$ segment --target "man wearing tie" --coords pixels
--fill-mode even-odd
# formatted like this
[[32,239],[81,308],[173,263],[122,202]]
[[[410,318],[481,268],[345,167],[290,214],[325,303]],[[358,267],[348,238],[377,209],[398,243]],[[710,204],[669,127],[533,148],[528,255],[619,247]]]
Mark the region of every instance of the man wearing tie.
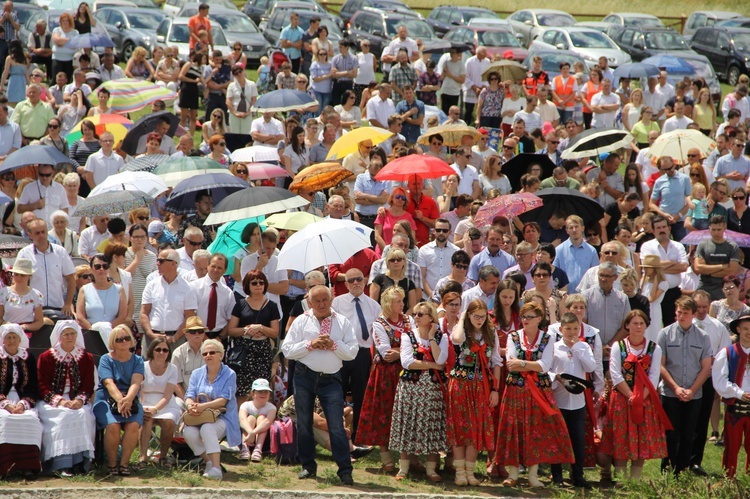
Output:
[[217,253],[210,258],[207,275],[189,283],[198,299],[197,314],[202,320],[206,327],[206,338],[226,337],[226,329],[235,301],[232,290],[225,283],[223,276],[227,269],[228,262],[226,256]]
[[354,360],[343,362],[342,375],[344,394],[351,390],[354,412],[352,435],[352,440],[354,442],[358,426],[359,417],[369,377],[372,359],[370,350],[373,344],[372,335],[372,325],[381,313],[381,307],[375,300],[364,294],[366,281],[361,270],[357,268],[347,270],[345,283],[349,292],[343,295],[337,296],[332,303],[332,308],[339,313],[348,318],[353,327],[355,336],[359,345],[359,349]]

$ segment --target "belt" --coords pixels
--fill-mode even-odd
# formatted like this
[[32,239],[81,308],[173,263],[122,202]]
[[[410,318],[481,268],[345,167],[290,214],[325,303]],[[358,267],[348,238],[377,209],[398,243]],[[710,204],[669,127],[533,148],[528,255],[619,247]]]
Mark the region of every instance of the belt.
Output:
[[741,416],[750,416],[750,403],[746,402],[742,402],[737,400],[735,400],[733,404],[727,406],[727,412]]
[[158,331],[160,332],[156,332],[156,334],[163,334],[167,336],[173,336],[175,335],[177,331]]
[[376,217],[376,215],[365,215],[358,212],[357,211],[357,215],[361,218],[359,219],[375,219]]
[[333,373],[322,373],[314,371],[307,366],[302,363],[298,361],[295,366],[295,372],[302,372],[306,371],[321,378],[332,378],[337,376],[339,372]]

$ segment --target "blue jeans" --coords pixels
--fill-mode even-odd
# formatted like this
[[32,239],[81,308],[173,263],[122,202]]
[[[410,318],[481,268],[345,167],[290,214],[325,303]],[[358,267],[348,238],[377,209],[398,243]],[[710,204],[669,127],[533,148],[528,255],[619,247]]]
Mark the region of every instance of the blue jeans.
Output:
[[296,362],[293,381],[299,443],[298,448],[299,457],[303,468],[312,473],[317,473],[316,452],[316,444],[313,433],[313,417],[315,398],[317,396],[323,409],[328,426],[333,458],[339,468],[338,475],[351,474],[353,469],[349,449],[349,443],[343,423],[344,396],[340,371],[330,376],[313,371],[301,362]]
[[314,90],[315,97],[319,104],[318,110],[315,115],[319,115],[320,113],[330,102],[332,94],[330,93],[322,93]]

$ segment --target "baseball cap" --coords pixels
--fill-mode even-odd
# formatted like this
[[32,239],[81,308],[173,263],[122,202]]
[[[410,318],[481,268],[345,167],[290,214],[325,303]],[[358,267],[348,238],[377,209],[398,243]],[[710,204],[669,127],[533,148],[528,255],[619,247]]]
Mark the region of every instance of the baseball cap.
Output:
[[269,382],[265,379],[261,378],[255,380],[252,384],[251,390],[254,391],[273,391],[270,386]]
[[156,236],[156,235],[164,230],[164,225],[162,221],[158,220],[153,220],[155,221],[150,222],[148,226],[148,235],[152,237]]

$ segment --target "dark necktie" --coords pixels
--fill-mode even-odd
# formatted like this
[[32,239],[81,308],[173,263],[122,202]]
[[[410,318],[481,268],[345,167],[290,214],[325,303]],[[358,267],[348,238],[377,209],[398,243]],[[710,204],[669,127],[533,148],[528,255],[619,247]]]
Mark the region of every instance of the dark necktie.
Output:
[[208,331],[213,331],[216,325],[216,319],[218,304],[217,287],[217,283],[212,283],[208,306],[208,314],[206,328],[207,326]]
[[244,86],[241,90],[240,96],[240,100],[237,107],[237,111],[238,113],[242,113],[247,112],[247,104]]
[[355,304],[355,309],[359,320],[362,333],[362,337],[364,341],[367,341],[369,337],[369,334],[367,325],[360,302],[360,298],[355,296],[354,300]]

